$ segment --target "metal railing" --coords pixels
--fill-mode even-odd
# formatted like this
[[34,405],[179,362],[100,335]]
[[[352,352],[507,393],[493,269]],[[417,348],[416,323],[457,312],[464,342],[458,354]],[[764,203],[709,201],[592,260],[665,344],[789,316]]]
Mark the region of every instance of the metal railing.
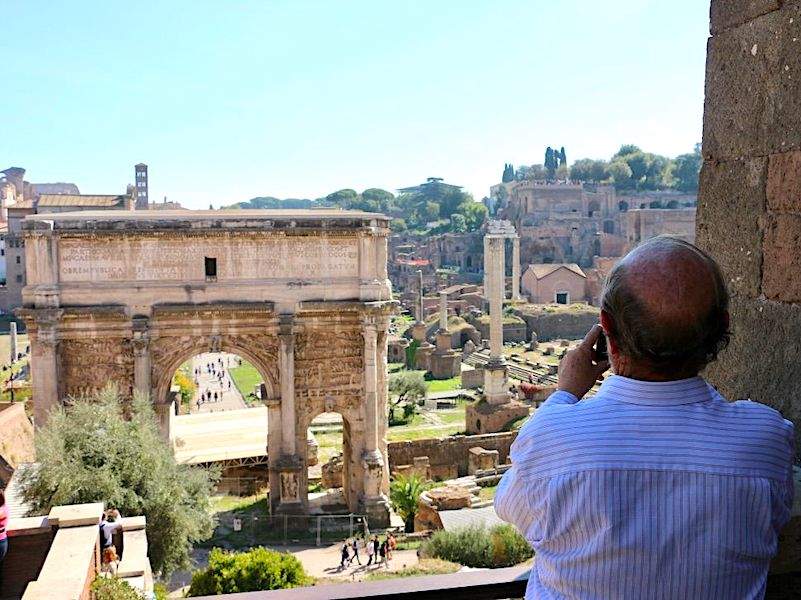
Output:
[[338,515],[240,515],[234,513],[225,513],[218,516],[218,523],[213,536],[204,542],[203,546],[235,549],[261,545],[288,544],[313,544],[319,546],[340,541],[358,535],[369,536],[368,520],[365,516],[356,514]]

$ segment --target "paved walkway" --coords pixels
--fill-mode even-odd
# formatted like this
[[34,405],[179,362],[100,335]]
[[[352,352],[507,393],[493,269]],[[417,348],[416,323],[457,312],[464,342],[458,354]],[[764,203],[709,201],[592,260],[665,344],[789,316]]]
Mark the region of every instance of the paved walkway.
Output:
[[174,424],[174,449],[175,457],[178,462],[191,464],[265,456],[267,452],[268,417],[267,408],[263,406],[251,408],[215,412],[205,412],[175,417]]
[[[234,354],[222,353],[205,353],[194,357],[192,364],[192,373],[197,384],[197,391],[190,407],[190,413],[215,412],[247,408],[246,403],[230,375],[229,369],[237,366],[237,358]],[[208,401],[208,392],[217,393],[217,400]],[[209,371],[209,366],[213,367],[214,371]]]

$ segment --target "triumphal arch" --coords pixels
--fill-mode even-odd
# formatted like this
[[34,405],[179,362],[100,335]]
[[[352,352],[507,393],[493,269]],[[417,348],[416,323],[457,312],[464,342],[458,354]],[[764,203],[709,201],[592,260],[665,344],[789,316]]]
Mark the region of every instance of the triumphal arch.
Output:
[[209,351],[233,352],[251,361],[265,381],[268,409],[268,453],[271,499],[275,510],[301,514],[307,510],[306,430],[312,419],[322,412],[339,412],[344,420],[345,497],[351,511],[369,515],[373,524],[386,523],[388,474],[385,434],[387,421],[386,338],[393,305],[387,273],[388,218],[378,214],[333,210],[307,211],[112,211],[32,215],[23,221],[28,279],[19,313],[27,323],[32,349],[31,365],[36,423],[44,422],[50,409],[73,397],[90,393],[112,382],[128,397],[136,390],[149,394],[163,420],[167,412],[171,379],[177,367],[196,354]]

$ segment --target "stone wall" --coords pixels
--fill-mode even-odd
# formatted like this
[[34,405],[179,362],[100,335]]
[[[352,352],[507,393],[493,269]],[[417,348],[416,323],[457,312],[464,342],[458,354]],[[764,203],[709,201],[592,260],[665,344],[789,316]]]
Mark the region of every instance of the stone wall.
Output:
[[599,319],[599,312],[597,308],[589,307],[582,309],[573,306],[568,309],[557,309],[549,313],[544,306],[531,309],[519,310],[515,312],[526,322],[527,330],[526,339],[530,339],[531,333],[535,332],[539,341],[545,342],[557,339],[581,339]]
[[503,464],[508,461],[509,449],[517,435],[516,431],[482,435],[464,436],[465,435],[407,441],[388,442],[388,451],[390,467],[390,471],[401,465],[413,464],[415,457],[428,456],[433,478],[446,473],[450,475],[466,476],[468,472],[469,456],[470,448],[479,447],[489,450],[497,450],[499,455],[499,463]]
[[6,485],[14,470],[22,463],[34,462],[35,458],[34,437],[33,427],[27,417],[24,403],[1,403],[0,408],[0,480]]
[[[798,40],[801,36],[801,6],[798,2],[713,0],[711,4],[711,38],[708,45],[702,169],[696,240],[721,263],[732,295],[732,341],[716,363],[708,368],[707,376],[728,398],[751,398],[772,406],[797,423],[796,433],[801,437],[801,404],[798,367],[801,363],[801,169],[801,56]],[[801,458],[801,442],[796,446]]]
[[48,528],[38,532],[34,532],[28,535],[17,535],[11,534],[8,553],[0,568],[2,572],[2,584],[0,588],[0,598],[21,598],[28,583],[37,578],[49,551],[55,533]]

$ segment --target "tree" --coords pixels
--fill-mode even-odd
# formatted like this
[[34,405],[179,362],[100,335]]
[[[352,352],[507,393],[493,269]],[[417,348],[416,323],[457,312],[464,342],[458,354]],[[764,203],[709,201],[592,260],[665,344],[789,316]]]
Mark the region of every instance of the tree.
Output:
[[261,547],[257,547],[244,552],[228,552],[215,547],[210,553],[207,567],[193,573],[190,587],[187,593],[188,597],[228,594],[244,592],[293,588],[310,584],[312,580],[306,574],[300,561],[290,553],[279,552]]
[[567,164],[567,160],[566,156],[565,149],[564,147],[561,147],[559,154],[559,165],[562,166],[566,166]]
[[[146,515],[147,521],[150,561],[155,571],[166,577],[176,569],[189,567],[191,545],[209,537],[213,530],[213,521],[207,510],[211,491],[217,474],[201,468],[177,464],[170,449],[160,436],[152,407],[147,399],[138,395],[131,402],[123,403],[113,386],[90,398],[73,399],[71,406],[58,408],[50,413],[47,423],[36,432],[37,468],[24,470],[20,481],[24,499],[36,514],[47,513],[52,506],[96,502],[104,502],[119,509],[125,515]],[[130,413],[126,420],[123,411]]]
[[406,231],[408,228],[405,220],[401,218],[396,218],[391,221],[390,225],[390,229],[394,232],[399,233]]
[[188,406],[194,397],[197,390],[197,386],[191,376],[181,367],[175,374],[173,378],[173,385],[178,385],[180,392],[182,404]]
[[632,179],[632,171],[628,164],[623,160],[618,159],[612,162],[608,167],[608,171],[615,184],[615,187],[619,189],[625,189],[631,187]]
[[[475,231],[481,228],[488,215],[487,207],[483,203],[477,202],[468,203],[464,208],[463,213],[465,220],[467,231]],[[501,188],[505,191],[505,188]]]
[[555,176],[557,180],[563,181],[569,179],[569,170],[566,164],[560,164],[556,171]]
[[603,160],[581,159],[574,162],[570,169],[570,179],[576,181],[583,181],[598,182],[603,181],[609,178],[608,167],[607,163]]
[[514,168],[512,164],[506,164],[505,162],[502,178],[502,183],[507,183],[513,181],[515,178],[515,172]]
[[[416,411],[418,401],[425,398],[427,389],[423,375],[420,371],[401,371],[391,375],[388,384],[390,394],[396,397],[390,399],[390,405],[388,415],[390,425],[406,423]],[[400,408],[403,412],[399,418],[395,411]]]
[[672,161],[665,156],[648,154],[649,162],[646,172],[642,188],[648,190],[656,190],[665,188],[670,177],[670,172],[672,165]]
[[696,145],[695,151],[692,153],[680,155],[675,160],[671,170],[671,174],[674,179],[674,187],[678,190],[684,192],[695,192],[698,190],[699,176],[702,160],[700,145]]
[[463,233],[467,231],[467,226],[465,216],[462,214],[456,213],[451,215],[450,219],[451,221],[451,230],[456,233]]
[[555,154],[553,149],[549,145],[546,149],[544,165],[546,172],[547,170],[548,179],[553,179],[555,175],[555,172],[558,166],[558,161]]
[[343,189],[327,195],[324,199],[324,202],[329,206],[337,206],[346,209],[351,207],[352,203],[358,199],[358,195],[356,191],[352,189]]
[[405,531],[410,532],[414,531],[414,519],[417,511],[419,499],[422,492],[426,490],[428,486],[418,475],[414,474],[409,476],[399,475],[390,485],[390,494],[389,498],[393,508],[403,520],[405,524]]
[[626,144],[621,146],[617,153],[613,155],[612,160],[621,157],[638,152],[641,152],[641,150],[638,146],[630,144]]

